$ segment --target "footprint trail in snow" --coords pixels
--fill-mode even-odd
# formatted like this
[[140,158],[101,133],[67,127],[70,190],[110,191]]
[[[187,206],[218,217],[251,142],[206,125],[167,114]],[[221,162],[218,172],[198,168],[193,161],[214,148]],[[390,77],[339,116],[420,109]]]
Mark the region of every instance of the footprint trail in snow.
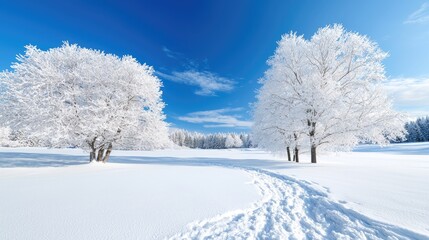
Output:
[[254,169],[243,169],[252,175],[256,186],[262,195],[262,199],[256,202],[246,209],[229,212],[207,220],[199,221],[189,224],[186,231],[169,238],[172,239],[429,239],[429,238],[395,226],[378,222],[368,218],[333,201],[324,193],[314,189],[310,185],[285,176],[273,173],[269,171]]

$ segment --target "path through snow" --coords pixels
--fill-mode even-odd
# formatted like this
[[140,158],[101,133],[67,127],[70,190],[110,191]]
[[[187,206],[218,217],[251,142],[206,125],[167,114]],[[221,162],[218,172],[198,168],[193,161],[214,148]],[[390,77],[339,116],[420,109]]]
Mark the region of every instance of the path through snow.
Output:
[[395,226],[378,222],[370,219],[333,201],[324,193],[317,190],[304,182],[300,182],[294,179],[265,170],[244,168],[244,170],[253,176],[255,184],[263,197],[247,209],[230,212],[217,216],[211,219],[190,223],[187,230],[170,238],[171,239],[429,239],[429,238]]

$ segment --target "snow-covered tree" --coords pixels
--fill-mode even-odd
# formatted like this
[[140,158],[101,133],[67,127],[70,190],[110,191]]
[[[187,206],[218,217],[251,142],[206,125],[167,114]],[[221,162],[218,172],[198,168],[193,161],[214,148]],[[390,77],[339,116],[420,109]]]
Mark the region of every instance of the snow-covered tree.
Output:
[[239,148],[243,146],[243,143],[239,136],[235,134],[228,134],[225,139],[225,148]]
[[[11,66],[12,71],[6,71],[1,74],[1,79],[6,85],[1,101],[1,119],[13,130],[17,130],[31,138],[41,139],[47,146],[68,146],[81,147],[90,150],[90,160],[107,161],[113,148],[125,144],[132,144],[129,148],[153,148],[166,144],[167,136],[167,128],[162,110],[164,105],[161,99],[161,83],[158,78],[154,76],[152,67],[138,63],[136,59],[130,56],[119,57],[96,50],[83,48],[66,42],[60,47],[43,51],[34,46],[26,46],[25,54],[17,56],[17,62]],[[140,146],[144,141],[146,146]]]
[[429,116],[425,117],[421,117],[413,121],[408,122],[405,124],[405,128],[407,131],[406,141],[409,142],[418,142],[429,141]]
[[425,118],[421,117],[416,120],[416,124],[417,124],[420,130],[420,137],[419,141],[429,141],[429,118],[427,117]]
[[5,147],[14,146],[15,141],[11,141],[11,131],[9,127],[0,127],[0,146]]
[[[281,151],[293,143],[295,132],[300,136],[296,144],[309,147],[311,154],[311,162],[316,163],[316,149],[349,149],[361,141],[370,142],[380,144],[386,144],[391,140],[404,136],[403,116],[395,112],[380,83],[386,78],[382,61],[387,55],[376,44],[366,37],[354,32],[348,32],[340,25],[322,27],[308,40],[294,33],[287,34],[282,37],[274,54],[268,61],[269,68],[261,81],[263,85],[258,94],[258,101],[255,105],[255,122],[254,133],[258,140],[258,144],[265,146],[283,137],[284,141],[273,144],[270,150],[275,151]],[[308,137],[307,143],[301,141],[303,133]]]
[[233,136],[229,134],[226,136],[225,143],[225,147],[227,148],[231,148],[235,147],[235,141]]
[[252,142],[249,134],[242,134],[244,133],[240,134],[240,138],[243,144],[242,145],[243,148],[248,148],[252,147]]
[[233,136],[232,134],[234,141],[234,147],[237,148],[241,148],[243,146],[243,142],[239,136],[239,135],[234,134]]

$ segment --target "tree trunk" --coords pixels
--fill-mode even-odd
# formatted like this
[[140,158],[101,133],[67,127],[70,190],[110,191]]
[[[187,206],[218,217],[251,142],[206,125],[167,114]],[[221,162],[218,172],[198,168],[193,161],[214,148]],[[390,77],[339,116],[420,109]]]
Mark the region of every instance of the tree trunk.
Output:
[[317,163],[316,154],[316,147],[317,146],[313,145],[311,147],[311,163]]
[[297,147],[295,147],[295,150],[296,162],[299,163],[299,151]]
[[93,138],[91,142],[87,141],[87,142],[91,149],[90,156],[90,162],[94,161],[96,157],[96,153],[95,144],[96,138],[97,137]]
[[96,154],[95,150],[91,150],[90,155],[90,162],[94,161],[95,159]]
[[316,150],[315,139],[316,127],[316,123],[309,120],[308,121],[308,125],[310,128],[309,134],[310,138],[311,150],[311,163],[317,163],[316,156]]
[[105,155],[103,159],[103,162],[107,162],[109,159],[112,149],[112,144],[110,143],[106,151]]
[[97,162],[99,162],[103,160],[104,150],[105,149],[101,148],[98,150]]
[[287,153],[288,161],[292,161],[291,160],[290,147],[287,147]]

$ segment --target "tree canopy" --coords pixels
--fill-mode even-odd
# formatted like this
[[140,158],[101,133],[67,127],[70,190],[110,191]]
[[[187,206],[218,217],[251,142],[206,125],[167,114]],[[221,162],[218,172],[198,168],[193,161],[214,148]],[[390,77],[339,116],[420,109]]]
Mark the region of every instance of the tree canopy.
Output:
[[[95,50],[80,47],[66,42],[60,47],[43,51],[34,46],[26,46],[25,54],[17,56],[17,62],[11,66],[12,70],[3,72],[1,77],[5,90],[1,100],[1,115],[3,122],[14,130],[18,130],[33,138],[41,139],[46,145],[55,146],[69,146],[85,148],[91,150],[91,160],[95,160],[95,152],[99,153],[97,159],[106,161],[113,146],[127,143],[132,148],[153,148],[165,145],[168,141],[167,126],[164,120],[165,116],[162,111],[164,106],[161,97],[161,82],[153,73],[153,68],[145,64],[141,64],[134,58],[130,56],[120,57]],[[152,137],[156,132],[156,138]]]

